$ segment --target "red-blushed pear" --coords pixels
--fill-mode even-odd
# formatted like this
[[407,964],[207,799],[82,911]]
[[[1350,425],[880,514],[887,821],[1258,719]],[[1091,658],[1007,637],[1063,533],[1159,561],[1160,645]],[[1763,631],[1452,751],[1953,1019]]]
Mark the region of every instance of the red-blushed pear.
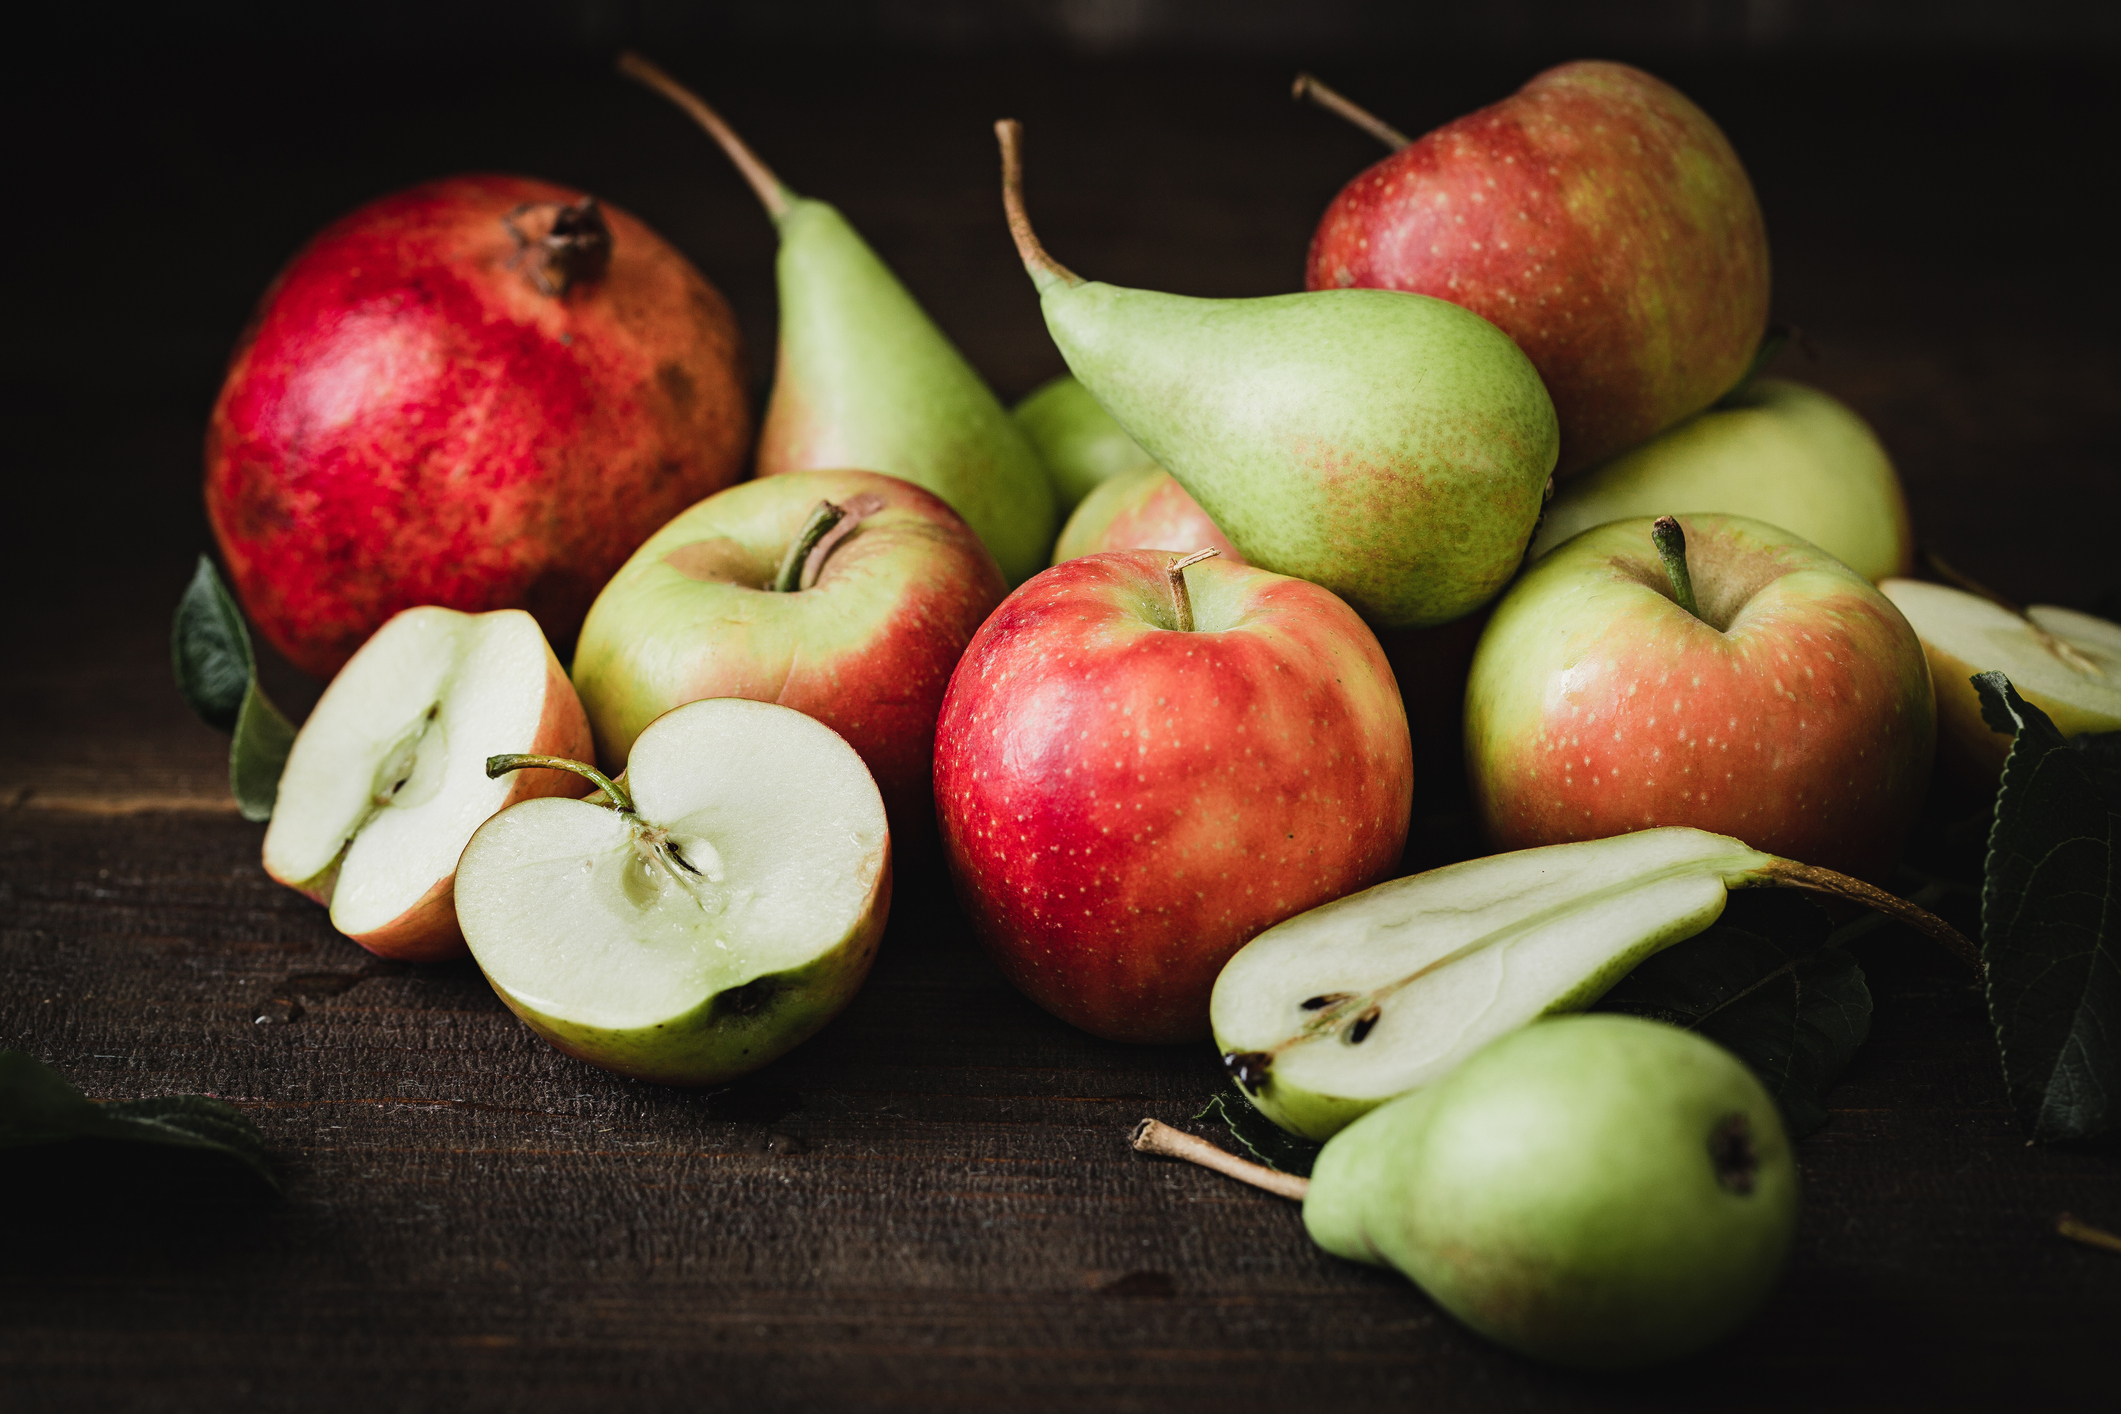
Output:
[[464,176],[412,188],[363,207],[317,235],[270,287],[235,353],[208,430],[205,507],[239,595],[255,626],[299,668],[328,676],[394,613],[419,604],[475,611],[522,607],[565,649],[598,589],[645,535],[689,503],[735,481],[743,471],[752,426],[737,324],[724,300],[678,252],[630,215],[566,189],[514,176]]
[[1114,474],[1092,489],[1070,517],[1054,549],[1054,564],[1090,554],[1123,549],[1161,549],[1185,552],[1198,548],[1215,548],[1223,559],[1240,564],[1246,561],[1180,484],[1160,467],[1153,464]]
[[[1593,464],[1706,407],[1741,381],[1767,329],[1770,289],[1767,239],[1755,194],[1732,146],[1708,115],[1670,85],[1625,64],[1584,60],[1546,70],[1510,97],[1411,141],[1353,110],[1397,151],[1351,180],[1327,209],[1313,238],[1305,277],[1308,289],[1377,288],[1425,293],[1460,304],[1502,328],[1529,355],[1552,397],[1561,427],[1560,476]],[[1298,85],[1345,112],[1354,107],[1306,77]]]
[[498,752],[586,755],[591,736],[581,706],[535,621],[518,609],[471,615],[439,607],[420,607],[398,613],[370,639],[332,680],[292,744],[262,851],[268,875],[329,907],[333,926],[379,956],[427,962],[464,952],[454,902],[453,879],[466,840],[491,815],[528,797],[583,793],[588,787],[577,777],[538,772],[495,782],[485,775],[485,758]]
[[733,697],[775,702],[802,711],[832,728],[859,753],[883,792],[901,854],[933,855],[932,755],[937,716],[953,670],[966,643],[1007,592],[998,567],[977,536],[939,497],[906,481],[868,471],[808,471],[741,483],[688,509],[652,536],[606,585],[586,620],[572,674],[595,733],[597,755],[614,772],[626,764],[641,731],[676,705],[705,698]]
[[1491,846],[1506,850],[1681,824],[1729,836],[1776,855],[1875,880],[1893,865],[1925,793],[1935,739],[1935,704],[1920,642],[1898,610],[1861,576],[1794,534],[1743,518],[1705,515],[1617,521],[1584,533],[1535,562],[1500,601],[1477,650],[1467,690],[1466,747],[1469,781]]
[[974,637],[954,675],[937,730],[936,797],[945,848],[963,903],[985,947],[1012,983],[1055,1016],[1107,1039],[1164,1044],[1209,1035],[1208,998],[1221,965],[1248,939],[1275,922],[1384,878],[1398,862],[1407,830],[1413,784],[1409,740],[1393,679],[1375,637],[1346,604],[1316,585],[1254,568],[1156,551],[1093,554],[1050,569],[1014,592]]

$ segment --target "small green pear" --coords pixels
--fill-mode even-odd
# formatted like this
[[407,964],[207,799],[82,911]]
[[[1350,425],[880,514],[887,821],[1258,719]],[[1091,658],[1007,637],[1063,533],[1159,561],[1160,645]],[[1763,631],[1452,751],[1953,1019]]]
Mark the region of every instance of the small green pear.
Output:
[[997,123],[1004,154],[1004,197],[1013,237],[1039,293],[1049,330],[1073,373],[1139,444],[1170,471],[1252,564],[1319,583],[1345,599],[1377,628],[1441,624],[1469,613],[1501,589],[1523,558],[1559,453],[1554,407],[1532,364],[1505,334],[1478,316],[1443,300],[1385,289],[1338,289],[1253,299],[1196,299],[1087,281],[1055,262],[1040,245],[1023,210],[1017,124]]
[[1562,483],[1528,552],[1535,559],[1584,530],[1616,520],[1668,514],[1717,513],[1747,516],[1794,532],[1874,582],[1905,573],[1912,562],[1913,538],[1902,488],[1885,448],[1861,416],[1825,392],[1781,379],[1758,378],[1694,417]]
[[776,277],[781,303],[776,373],[756,452],[757,475],[816,469],[865,469],[900,477],[937,494],[975,530],[1013,584],[1042,570],[1059,525],[1051,486],[1037,451],[991,391],[885,264],[834,207],[790,191],[712,109],[653,65],[630,53],[621,58],[620,69],[684,108],[715,139],[756,192],[781,234]]
[[1588,1015],[1545,1020],[1485,1048],[1439,1085],[1378,1108],[1340,1133],[1319,1154],[1302,1210],[1306,1228],[1321,1248],[1345,1258],[1397,1268],[1474,1331],[1533,1358],[1576,1367],[1625,1368],[1676,1358],[1728,1334],[1765,1301],[1790,1249],[1799,1207],[1797,1168],[1773,1098],[1739,1060],[1695,1033],[1628,1016]]
[[1046,382],[1017,404],[1012,414],[1041,456],[1053,484],[1060,515],[1064,520],[1097,486],[1120,474],[1158,466],[1155,461],[1072,375],[1062,375]]

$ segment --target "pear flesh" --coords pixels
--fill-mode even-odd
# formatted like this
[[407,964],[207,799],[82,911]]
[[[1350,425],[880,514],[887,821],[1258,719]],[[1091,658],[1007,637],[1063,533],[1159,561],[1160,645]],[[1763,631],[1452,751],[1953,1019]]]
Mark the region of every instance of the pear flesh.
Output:
[[1475,1331],[1534,1358],[1582,1368],[1628,1368],[1680,1356],[1726,1335],[1765,1301],[1791,1247],[1799,1206],[1796,1165],[1773,1099],[1739,1060],[1694,1033],[1628,1016],[1575,1016],[1542,1021],[1486,1048],[1438,1086],[1399,1098],[1342,1130],[1319,1154],[1302,1210],[1306,1228],[1321,1248],[1345,1258],[1397,1268]]
[[739,699],[706,699],[677,708],[650,725],[633,744],[624,785],[631,811],[570,799],[544,798],[504,811],[472,837],[457,871],[457,910],[472,953],[498,993],[534,1030],[561,1050],[624,1074],[673,1084],[712,1085],[754,1070],[806,1038],[844,1007],[867,972],[888,911],[890,849],[881,796],[857,754],[836,733],[791,708]]
[[1285,1130],[1321,1141],[1389,1099],[1434,1084],[1487,1044],[1549,1013],[1586,1008],[1643,959],[1708,927],[1721,913],[1730,887],[1744,886],[1775,859],[1731,838],[1679,826],[1531,849],[1460,863],[1376,886],[1277,924],[1236,952],[1219,976],[1210,1001],[1215,1040],[1254,1105]]

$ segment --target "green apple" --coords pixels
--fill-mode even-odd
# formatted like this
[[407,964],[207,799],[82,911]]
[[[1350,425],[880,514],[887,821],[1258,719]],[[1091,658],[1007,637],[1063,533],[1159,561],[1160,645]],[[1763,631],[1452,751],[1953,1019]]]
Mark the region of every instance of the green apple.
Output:
[[881,796],[856,752],[831,729],[787,707],[726,697],[690,703],[659,718],[636,739],[622,786],[580,763],[530,756],[495,757],[489,772],[558,766],[602,784],[603,800],[535,799],[493,817],[473,835],[457,868],[457,912],[473,955],[502,1000],[541,1037],[568,1054],[628,1076],[677,1085],[716,1085],[755,1070],[809,1037],[843,1009],[866,975],[885,925],[891,886],[891,846]]
[[2121,625],[2063,608],[2035,605],[2020,613],[1954,587],[1894,578],[1879,586],[1911,623],[1928,658],[1937,696],[1939,760],[1971,783],[1992,788],[1999,778],[2013,739],[1987,725],[1971,677],[1983,671],[2002,670],[2027,701],[2046,713],[2065,736],[2121,731]]
[[1715,512],[1749,517],[1796,533],[1873,581],[1907,572],[1912,560],[1912,533],[1902,490],[1887,452],[1864,420],[1841,402],[1816,389],[1779,379],[1761,378],[1707,410],[1562,483],[1528,551],[1535,559],[1586,529],[1628,517]]
[[[1040,386],[1013,408],[1013,417],[1040,455],[1052,482],[1058,511],[1064,519],[1100,484],[1123,473],[1157,466],[1154,460],[1072,375],[1061,375]],[[1107,548],[1163,548],[1133,545]]]
[[1682,1356],[1728,1334],[1766,1300],[1790,1250],[1799,1209],[1798,1171],[1773,1098],[1737,1058],[1694,1033],[1636,1018],[1603,1015],[1557,1018],[1526,1028],[1482,1050],[1443,1083],[1372,1112],[1337,1135],[1318,1156],[1302,1211],[1306,1229],[1325,1251],[1402,1271],[1456,1317],[1486,1337],[1532,1357],[1574,1367],[1627,1368]]

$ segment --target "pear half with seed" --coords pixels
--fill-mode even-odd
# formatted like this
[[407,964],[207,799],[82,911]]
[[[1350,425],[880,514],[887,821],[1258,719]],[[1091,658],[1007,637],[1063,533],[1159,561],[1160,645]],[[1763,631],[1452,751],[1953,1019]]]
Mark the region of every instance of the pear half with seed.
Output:
[[588,790],[580,778],[547,772],[490,780],[483,769],[488,756],[509,751],[586,757],[591,741],[586,715],[536,621],[520,609],[471,614],[430,606],[407,609],[388,620],[335,676],[293,742],[262,849],[268,875],[329,907],[333,926],[380,956],[425,962],[463,954],[464,946],[454,907],[452,884],[459,856],[474,830],[492,815],[524,798]]
[[1859,880],[1752,849],[1737,839],[1683,827],[1663,827],[1597,840],[1544,846],[1473,860],[1386,883],[1288,919],[1254,938],[1225,965],[1211,995],[1211,1024],[1230,1076],[1264,1114],[1289,1131],[1322,1141],[1381,1103],[1438,1081],[1482,1047],[1544,1015],[1587,1008],[1643,959],[1708,927],[1722,913],[1728,889],[1758,886],[1793,887],[1863,903],[1930,933],[1978,968],[1974,947],[1940,920]]
[[539,798],[496,815],[472,837],[457,871],[457,911],[473,955],[502,1000],[537,1034],[563,1052],[624,1075],[675,1085],[717,1085],[757,1069],[814,1034],[844,1008],[865,978],[885,926],[891,887],[891,844],[878,787],[852,747],[831,729],[789,707],[724,697],[688,703],[656,719],[635,739],[623,782],[610,782],[579,761],[498,757],[489,769],[522,774],[581,773],[605,788],[590,800]]

